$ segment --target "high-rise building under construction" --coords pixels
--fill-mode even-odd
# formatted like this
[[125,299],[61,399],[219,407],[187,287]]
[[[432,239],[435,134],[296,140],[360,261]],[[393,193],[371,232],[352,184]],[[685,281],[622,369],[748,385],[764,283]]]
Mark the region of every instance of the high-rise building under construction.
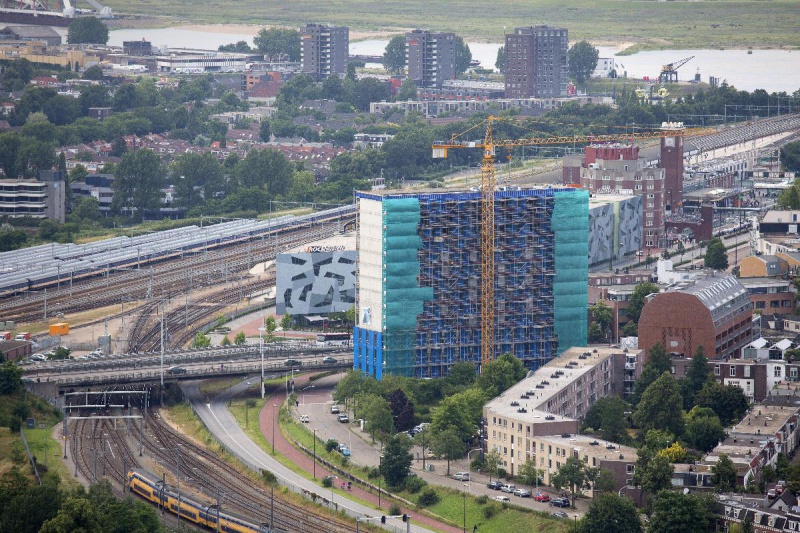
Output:
[[[406,193],[395,191],[357,192],[359,214],[356,325],[354,333],[354,368],[380,379],[386,374],[420,377],[447,376],[451,364],[462,361],[481,363],[481,193],[477,191]],[[504,190],[495,191],[495,346],[491,359],[507,352],[522,360],[527,368],[536,369],[565,349],[586,344],[588,264],[588,191],[566,187]]]

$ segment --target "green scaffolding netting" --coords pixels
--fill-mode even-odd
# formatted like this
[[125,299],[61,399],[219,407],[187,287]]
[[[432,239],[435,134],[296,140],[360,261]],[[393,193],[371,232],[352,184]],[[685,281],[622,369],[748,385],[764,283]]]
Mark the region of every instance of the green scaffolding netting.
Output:
[[418,287],[420,268],[417,252],[423,245],[418,233],[420,217],[420,207],[418,198],[399,198],[383,200],[383,248],[384,252],[383,271],[384,285],[383,310],[385,371],[393,374],[406,375],[413,375],[415,331],[418,317],[423,311],[423,302],[433,298],[433,289]]
[[551,222],[555,237],[555,275],[553,287],[554,301],[554,321],[555,331],[558,337],[558,353],[575,346],[585,346],[587,339],[588,286],[588,244],[589,224],[588,191],[575,189],[571,191],[555,192],[555,203]]

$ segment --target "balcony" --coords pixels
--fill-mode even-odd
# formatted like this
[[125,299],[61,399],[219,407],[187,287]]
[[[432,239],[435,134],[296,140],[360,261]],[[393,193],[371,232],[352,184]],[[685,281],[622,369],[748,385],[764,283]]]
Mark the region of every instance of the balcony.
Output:
[[635,370],[636,368],[636,363],[625,363],[625,370]]

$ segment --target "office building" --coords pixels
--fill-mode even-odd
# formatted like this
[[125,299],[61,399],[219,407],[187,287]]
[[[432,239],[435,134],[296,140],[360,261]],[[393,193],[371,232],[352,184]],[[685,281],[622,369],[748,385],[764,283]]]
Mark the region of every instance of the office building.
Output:
[[320,79],[336,74],[342,74],[346,73],[349,54],[349,28],[315,24],[308,24],[300,29],[301,39],[301,52],[302,72],[313,75]]
[[454,79],[456,75],[455,66],[455,34],[431,32],[426,30],[415,30],[406,34],[406,57],[409,77],[421,88],[441,88],[444,81]]
[[[381,380],[383,373],[417,377],[446,377],[453,362],[467,361],[478,365],[481,360],[481,266],[480,225],[481,193],[477,191],[413,193],[390,191],[356,192],[359,212],[356,323],[354,339],[354,367]],[[496,317],[494,357],[507,352],[522,360],[526,368],[539,368],[562,350],[586,344],[588,258],[588,192],[572,188],[538,188],[495,191],[495,311]]]
[[567,68],[568,34],[567,29],[545,26],[517,27],[513,34],[505,34],[505,86],[507,98],[556,97],[567,95]]
[[0,216],[13,218],[26,217],[55,220],[63,223],[65,219],[66,185],[60,172],[54,171],[42,171],[40,180],[30,179],[0,179]]

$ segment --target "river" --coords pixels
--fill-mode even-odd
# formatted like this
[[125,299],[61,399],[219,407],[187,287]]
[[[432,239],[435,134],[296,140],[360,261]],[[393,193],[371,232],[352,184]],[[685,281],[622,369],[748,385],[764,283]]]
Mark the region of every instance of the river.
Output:
[[[745,50],[667,50],[643,52],[627,56],[615,56],[613,49],[598,47],[601,57],[615,57],[619,73],[627,72],[628,76],[637,78],[658,76],[661,66],[691,56],[695,57],[679,69],[680,80],[687,81],[694,78],[696,72],[700,72],[702,81],[709,82],[709,75],[722,79],[740,90],[752,91],[758,89],[763,89],[770,93],[784,91],[790,94],[800,88],[800,51],[772,50],[753,50],[751,55]],[[109,45],[121,46],[123,41],[147,39],[158,47],[205,49],[216,50],[219,45],[243,40],[252,44],[253,34],[216,33],[187,29],[167,29],[112,30],[109,35]],[[479,60],[484,68],[494,68],[499,43],[468,43],[474,59]],[[382,55],[388,41],[373,39],[350,43],[350,54]]]

